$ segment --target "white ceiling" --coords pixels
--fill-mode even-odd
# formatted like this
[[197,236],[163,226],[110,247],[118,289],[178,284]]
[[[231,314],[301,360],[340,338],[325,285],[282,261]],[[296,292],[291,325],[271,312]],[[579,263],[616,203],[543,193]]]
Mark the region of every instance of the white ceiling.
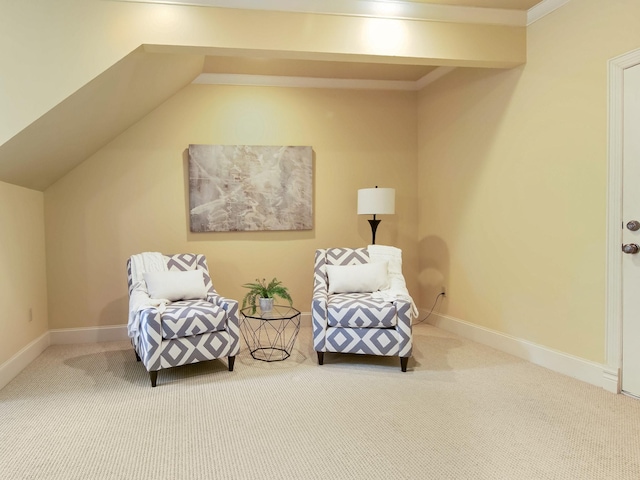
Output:
[[[341,82],[395,82],[404,85],[424,87],[426,78],[438,78],[451,69],[425,65],[325,61],[281,58],[254,58],[247,56],[212,55],[156,53],[141,47],[80,89],[8,141],[0,146],[0,180],[38,190],[44,190],[85,160],[130,126],[200,75],[273,78],[289,78]],[[438,14],[437,8],[445,7],[444,17],[453,14],[462,21],[479,22],[478,18],[510,19],[504,13],[517,15],[514,19],[529,18],[533,8],[539,18],[570,0],[431,0],[392,1],[368,0],[111,0],[116,1],[142,1],[150,3],[196,4],[223,7],[230,5],[251,8],[308,11],[321,7],[351,15],[355,8],[371,8],[386,5],[408,7],[408,12]],[[415,6],[433,8],[437,10],[411,10]]]

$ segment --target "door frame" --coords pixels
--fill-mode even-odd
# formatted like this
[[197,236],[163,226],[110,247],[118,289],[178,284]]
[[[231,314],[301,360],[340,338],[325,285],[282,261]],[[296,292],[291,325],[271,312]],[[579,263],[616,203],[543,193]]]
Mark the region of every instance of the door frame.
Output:
[[606,263],[605,334],[605,354],[606,362],[603,371],[603,388],[614,393],[621,393],[622,343],[622,256],[621,252],[622,236],[622,221],[623,140],[624,86],[624,70],[640,64],[640,48],[609,60],[608,65],[608,191],[607,214]]

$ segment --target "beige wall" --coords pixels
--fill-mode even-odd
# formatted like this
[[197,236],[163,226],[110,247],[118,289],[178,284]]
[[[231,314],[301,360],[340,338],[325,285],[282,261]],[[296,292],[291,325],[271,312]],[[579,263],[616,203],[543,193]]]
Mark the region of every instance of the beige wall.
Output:
[[[245,294],[240,285],[259,277],[278,277],[290,288],[296,306],[303,312],[310,311],[314,249],[333,246],[366,246],[370,241],[370,227],[365,218],[356,216],[357,189],[377,185],[397,188],[397,215],[383,217],[377,236],[378,243],[394,244],[404,250],[405,271],[410,291],[417,292],[417,98],[417,93],[289,88],[192,85],[184,89],[45,191],[50,328],[83,327],[126,323],[127,303],[125,260],[132,254],[148,250],[168,253],[197,252],[206,254],[216,289],[223,295],[238,299]],[[315,219],[313,231],[191,234],[189,230],[185,150],[191,144],[311,145],[314,153]]]
[[[126,313],[125,258],[141,250],[198,251],[207,254],[219,292],[236,298],[244,294],[239,285],[256,277],[276,275],[290,285],[297,305],[307,312],[310,299],[313,249],[335,245],[365,245],[370,240],[367,220],[355,216],[355,190],[376,184],[398,188],[398,215],[382,219],[378,242],[398,245],[405,250],[405,272],[412,292],[427,308],[443,283],[449,291],[442,313],[591,360],[604,361],[604,318],[606,171],[606,85],[607,59],[640,47],[640,4],[635,0],[582,0],[571,2],[528,28],[528,65],[507,71],[459,69],[426,88],[416,103],[415,94],[321,90],[233,87],[189,86],[105,147],[45,192],[50,328],[120,324]],[[311,232],[282,232],[191,235],[187,223],[184,151],[189,143],[286,144],[313,145],[315,154],[315,229]],[[138,18],[144,18],[149,6],[94,1],[87,11],[93,20],[61,37],[64,41],[43,52],[52,63],[23,62],[41,41],[24,33],[20,46],[5,42],[8,95],[0,99],[6,110],[18,113],[0,129],[5,139],[134,47],[142,37],[131,34]],[[64,8],[52,12],[35,8],[18,11],[21,16],[65,31]],[[66,83],[47,77],[51,88],[39,89],[37,71],[57,72],[73,58],[80,58]],[[109,25],[116,26],[119,18],[128,34],[109,46]],[[144,31],[158,44],[167,28],[157,20]],[[0,252],[8,258],[21,256],[22,239]],[[26,344],[47,327],[45,319],[39,330],[18,329]],[[208,43],[196,33],[172,43]],[[103,8],[110,8],[100,29],[93,23]],[[18,9],[17,3],[4,1],[1,8]],[[16,318],[32,305],[25,299]],[[65,0],[68,9],[84,2]],[[207,21],[201,22],[199,33],[206,30]],[[101,33],[94,37],[87,24]]]
[[0,182],[0,302],[2,309],[0,316],[0,365],[14,355],[32,341],[47,331],[47,301],[45,261],[44,208],[43,193]]
[[457,70],[422,92],[419,103],[420,179],[420,285],[422,305],[430,302],[444,281],[449,293],[440,310],[445,314],[594,361],[604,362],[605,270],[605,224],[607,168],[607,60],[640,47],[640,31],[636,25],[640,14],[640,1],[579,0],[573,1],[528,28],[528,60],[526,66],[507,71]]

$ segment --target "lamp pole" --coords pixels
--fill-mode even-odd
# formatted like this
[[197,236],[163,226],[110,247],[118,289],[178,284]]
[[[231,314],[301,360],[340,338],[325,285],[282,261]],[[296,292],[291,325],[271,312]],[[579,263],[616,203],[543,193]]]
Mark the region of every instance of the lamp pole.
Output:
[[381,220],[377,219],[376,218],[376,214],[373,214],[373,219],[369,219],[368,222],[370,223],[372,232],[372,244],[375,245],[375,241],[376,231],[379,224]]

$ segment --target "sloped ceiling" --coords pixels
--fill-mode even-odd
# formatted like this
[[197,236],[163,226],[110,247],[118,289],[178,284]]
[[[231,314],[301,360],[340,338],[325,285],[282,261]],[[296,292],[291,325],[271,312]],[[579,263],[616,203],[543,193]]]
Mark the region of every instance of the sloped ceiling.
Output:
[[148,54],[141,47],[124,58],[41,117],[0,147],[0,180],[36,190],[44,190],[133,124],[189,83],[202,71],[204,57],[199,55]]
[[[352,62],[335,62],[280,58],[255,59],[248,56],[208,56],[202,52],[164,53],[147,49],[141,46],[35,121],[0,147],[0,180],[33,189],[43,191],[151,111],[203,73],[218,73],[256,75],[303,76],[324,78],[410,81],[415,82],[433,72],[438,67],[427,65],[418,65]],[[538,4],[540,0],[413,0],[418,3],[520,10],[527,10]],[[164,0],[159,3],[216,4],[228,0]],[[264,5],[270,1],[275,4],[280,0],[261,0],[257,5]],[[362,2],[364,0],[350,0],[342,4]]]

